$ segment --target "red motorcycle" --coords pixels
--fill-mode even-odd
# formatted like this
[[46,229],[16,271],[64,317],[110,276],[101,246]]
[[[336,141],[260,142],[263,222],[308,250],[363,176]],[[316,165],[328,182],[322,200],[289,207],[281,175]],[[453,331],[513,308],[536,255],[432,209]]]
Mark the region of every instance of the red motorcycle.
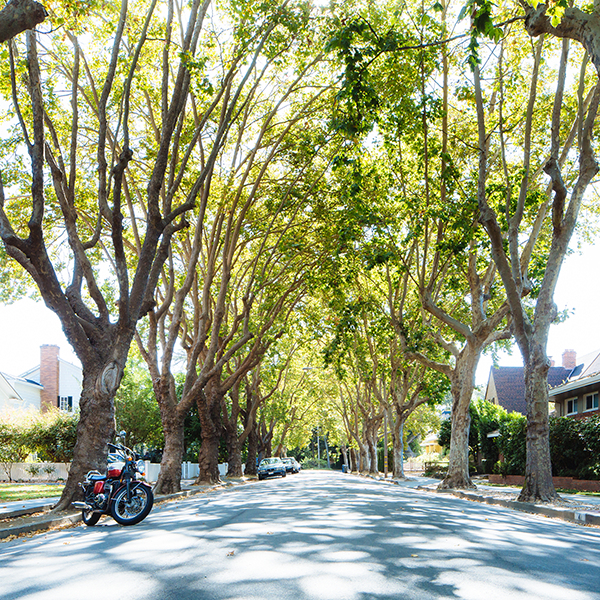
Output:
[[74,506],[82,509],[82,518],[84,523],[89,526],[95,525],[103,514],[110,514],[120,525],[133,525],[142,521],[151,511],[154,499],[153,493],[150,485],[139,478],[145,476],[145,466],[139,455],[121,444],[108,444],[110,451],[108,459],[107,475],[103,475],[97,471],[89,471],[84,481],[80,486],[84,490],[85,502],[73,502]]

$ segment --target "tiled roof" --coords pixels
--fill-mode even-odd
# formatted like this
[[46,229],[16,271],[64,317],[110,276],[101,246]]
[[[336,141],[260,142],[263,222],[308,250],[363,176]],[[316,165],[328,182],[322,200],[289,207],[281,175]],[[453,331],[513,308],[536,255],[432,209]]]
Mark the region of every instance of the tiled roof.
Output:
[[[527,411],[525,396],[524,367],[492,367],[489,378],[493,377],[497,395],[497,402],[509,412],[515,411],[520,413],[526,415]],[[567,379],[571,371],[562,367],[550,367],[548,373],[548,382],[550,387],[556,386]]]

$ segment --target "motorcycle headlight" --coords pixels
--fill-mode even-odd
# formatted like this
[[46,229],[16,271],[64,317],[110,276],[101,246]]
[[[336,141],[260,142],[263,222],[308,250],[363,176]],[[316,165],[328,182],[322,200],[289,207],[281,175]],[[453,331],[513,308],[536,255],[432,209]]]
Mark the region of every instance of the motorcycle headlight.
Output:
[[138,460],[136,464],[137,470],[143,475],[145,475],[145,462],[142,460]]

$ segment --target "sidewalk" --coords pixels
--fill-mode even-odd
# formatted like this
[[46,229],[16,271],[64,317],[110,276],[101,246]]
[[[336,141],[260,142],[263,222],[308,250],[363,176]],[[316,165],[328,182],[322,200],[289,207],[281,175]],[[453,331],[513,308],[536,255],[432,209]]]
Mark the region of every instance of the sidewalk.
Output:
[[[7,502],[0,504],[0,540],[13,536],[18,536],[75,524],[81,521],[81,510],[73,508],[53,514],[49,511],[60,498],[56,497],[15,502]],[[215,490],[245,483],[252,480],[227,480],[220,484],[210,485],[192,485],[193,480],[182,480],[182,492],[166,495],[157,495],[154,499],[155,504],[174,499],[187,497],[193,495],[204,493],[210,490]]]
[[527,503],[516,501],[522,488],[512,487],[502,487],[487,485],[476,480],[477,490],[436,490],[441,480],[424,477],[419,477],[403,481],[373,477],[375,479],[429,493],[453,495],[467,500],[505,507],[510,509],[533,514],[537,514],[574,523],[600,526],[600,496],[594,496],[560,493],[561,501],[555,504],[539,504]]

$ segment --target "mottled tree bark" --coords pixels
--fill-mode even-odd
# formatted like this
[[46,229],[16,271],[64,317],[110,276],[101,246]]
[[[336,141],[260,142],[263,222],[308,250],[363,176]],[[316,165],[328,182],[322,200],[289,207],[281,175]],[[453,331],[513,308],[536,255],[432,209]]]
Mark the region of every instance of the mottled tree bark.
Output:
[[4,9],[0,13],[0,42],[6,41],[27,30],[33,29],[38,25],[43,22],[48,15],[43,5],[32,0],[9,0]]

